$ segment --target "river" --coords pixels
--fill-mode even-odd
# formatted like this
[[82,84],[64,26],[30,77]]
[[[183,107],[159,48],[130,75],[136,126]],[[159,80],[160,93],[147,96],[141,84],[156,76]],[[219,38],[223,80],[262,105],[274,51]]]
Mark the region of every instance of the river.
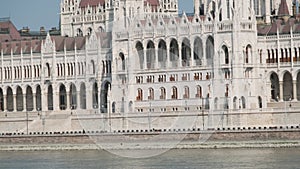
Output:
[[161,155],[148,158],[126,158],[115,155],[105,151],[90,150],[72,151],[22,151],[0,152],[0,168],[7,169],[88,169],[99,168],[108,169],[163,169],[167,168],[178,169],[199,168],[212,169],[220,168],[225,169],[248,169],[252,168],[263,169],[283,169],[281,168],[292,169],[300,168],[300,148],[286,148],[270,149],[264,148],[266,149],[205,149],[171,150]]

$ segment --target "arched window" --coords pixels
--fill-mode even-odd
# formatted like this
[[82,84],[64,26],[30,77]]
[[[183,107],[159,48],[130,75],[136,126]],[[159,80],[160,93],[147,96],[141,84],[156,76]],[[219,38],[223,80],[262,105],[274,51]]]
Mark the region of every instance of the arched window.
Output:
[[279,97],[280,92],[279,81],[278,75],[276,73],[272,73],[270,76],[271,88],[271,99],[278,101],[280,100],[278,100],[280,96]]
[[76,86],[72,83],[70,87],[70,91],[69,95],[70,101],[70,108],[73,110],[77,108],[77,93]]
[[195,97],[198,98],[202,98],[202,87],[201,86],[197,86],[196,91],[197,89]]
[[29,85],[26,90],[26,110],[28,111],[32,111],[33,109],[33,96],[32,89]]
[[[251,45],[248,45],[246,48],[245,61],[244,61],[246,64],[249,63],[252,57],[252,49]],[[275,60],[274,57],[274,52],[272,49],[272,54],[273,60]]]
[[153,88],[149,88],[149,91],[148,100],[154,100],[154,89]]
[[139,62],[138,61],[139,65],[139,68],[142,69],[144,68],[144,50],[143,46],[141,42],[139,42],[136,44],[136,48],[138,56]]
[[81,37],[82,35],[83,37],[83,33],[81,29],[79,27],[77,30],[77,36]]
[[47,98],[48,106],[48,110],[53,110],[53,89],[51,84],[48,88],[48,94]]
[[7,110],[11,112],[14,111],[14,105],[13,92],[11,88],[9,86],[7,89]]
[[244,96],[242,96],[241,99],[241,105],[242,109],[245,109],[246,107],[246,100]]
[[166,66],[167,57],[167,53],[166,42],[162,40],[159,42],[158,49],[158,61],[160,65],[160,68],[165,68]]
[[86,88],[84,83],[82,83],[80,87],[80,108],[82,109],[86,109]]
[[194,42],[194,59],[195,61],[197,66],[200,65],[202,65],[203,53],[203,47],[202,40],[198,37],[197,37]]
[[119,58],[121,63],[120,66],[121,64],[121,69],[120,70],[124,71],[126,68],[125,57],[123,53],[119,53]]
[[238,100],[237,97],[234,97],[233,100],[233,109],[237,109],[239,107],[237,106],[238,102],[237,104]]
[[42,101],[41,92],[41,87],[38,85],[36,89],[36,107],[37,111],[41,111],[42,109],[42,103],[41,105]]
[[184,87],[184,93],[183,98],[185,99],[189,99],[190,98],[190,94],[189,87],[185,86],[187,87]]
[[283,97],[284,101],[289,101],[293,99],[293,82],[292,75],[288,72],[286,72],[283,77]]
[[172,87],[172,94],[171,98],[174,99],[178,99],[178,91],[176,87]]
[[161,89],[160,87],[160,94],[161,92],[160,97],[161,100],[165,100],[166,98],[166,89],[162,87]]
[[155,58],[155,47],[153,42],[151,41],[149,41],[147,45],[147,49],[146,56],[147,67],[148,69],[152,69],[154,68]]
[[261,108],[263,107],[262,103],[262,99],[260,95],[258,98],[258,107]]
[[190,41],[186,38],[185,38],[182,43],[182,48],[181,50],[182,54],[181,52],[182,56],[181,56],[182,58],[182,66],[190,66],[190,63],[189,63],[191,56],[191,52]]
[[227,46],[223,45],[225,46],[222,47],[223,53],[225,64],[229,64],[229,54]]
[[17,106],[17,111],[23,111],[24,107],[23,98],[23,93],[21,87],[17,87],[17,96],[16,94],[17,104],[16,102]]
[[67,98],[66,89],[64,85],[61,85],[59,89],[59,104],[60,110],[66,110],[67,106]]
[[172,40],[170,44],[170,60],[173,64],[173,66],[177,66],[176,62],[174,62],[178,60],[179,52],[178,44],[177,40],[173,39]]
[[136,99],[138,101],[143,101],[143,90],[139,88],[138,91],[138,93]]
[[93,88],[93,99],[92,97],[93,103],[93,107],[94,109],[98,108],[98,84],[96,83],[94,83]]
[[213,37],[209,36],[206,42],[206,55],[207,61],[209,65],[212,64],[213,59],[214,55],[214,41]]

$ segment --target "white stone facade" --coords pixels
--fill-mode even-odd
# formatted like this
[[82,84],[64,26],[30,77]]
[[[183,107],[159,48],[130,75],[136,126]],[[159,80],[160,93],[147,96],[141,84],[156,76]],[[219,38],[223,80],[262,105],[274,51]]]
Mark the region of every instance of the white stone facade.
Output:
[[[206,7],[203,10],[195,7],[195,16],[177,15],[178,5],[177,0],[160,0],[155,9],[151,0],[135,2],[118,0],[112,1],[100,1],[98,6],[84,6],[80,0],[61,0],[61,32],[63,37],[49,37],[40,42],[40,52],[34,52],[34,45],[29,49],[21,48],[19,53],[12,48],[2,48],[1,61],[1,110],[5,112],[5,117],[22,112],[42,112],[49,116],[54,113],[69,115],[60,122],[69,121],[64,130],[80,129],[78,119],[87,122],[100,119],[99,123],[108,124],[115,129],[130,128],[169,128],[178,117],[195,117],[194,126],[217,127],[221,118],[223,126],[255,126],[290,125],[299,124],[300,115],[296,112],[300,107],[300,37],[298,33],[281,33],[278,28],[275,34],[261,35],[262,29],[257,23],[257,18],[263,17],[264,25],[269,25],[275,22],[267,9],[256,12],[254,7],[259,1],[243,0],[195,1],[196,6]],[[279,9],[278,2],[270,4],[265,1],[267,6],[272,6],[275,10]],[[287,109],[295,113],[285,117]],[[11,131],[21,130],[17,125]],[[150,118],[155,118],[154,122],[150,126]],[[292,1],[287,1],[289,7],[293,6]],[[72,117],[73,112],[82,116]],[[36,122],[35,115],[32,114],[33,121]],[[197,15],[204,11],[206,15]],[[174,126],[180,129],[180,123]],[[109,116],[110,121],[104,121]],[[46,130],[52,130],[51,125]]]

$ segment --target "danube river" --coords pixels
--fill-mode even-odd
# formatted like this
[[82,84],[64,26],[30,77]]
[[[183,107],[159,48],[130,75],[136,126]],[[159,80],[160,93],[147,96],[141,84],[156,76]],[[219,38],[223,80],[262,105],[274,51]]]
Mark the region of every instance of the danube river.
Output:
[[206,149],[172,150],[158,156],[142,159],[136,159],[125,158],[111,154],[105,151],[99,151],[95,150],[89,151],[35,151],[27,152],[23,151],[5,152],[0,152],[0,168],[7,169],[11,168],[18,169],[91,169],[95,168],[112,169],[156,169],[171,168],[176,169],[197,168],[214,169],[218,168],[227,169],[250,169],[254,168],[269,169],[295,169],[300,167],[300,148],[280,149]]

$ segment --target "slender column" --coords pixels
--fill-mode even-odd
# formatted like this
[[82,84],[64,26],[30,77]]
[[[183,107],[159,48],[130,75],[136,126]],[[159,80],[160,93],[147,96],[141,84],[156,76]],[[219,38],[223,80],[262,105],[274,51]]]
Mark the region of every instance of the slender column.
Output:
[[297,101],[297,81],[293,81],[293,100],[296,101]]
[[76,96],[77,98],[77,110],[81,110],[81,103],[80,100],[81,102],[80,98],[81,100],[80,95],[80,89],[79,87],[79,91],[78,91]]
[[191,47],[191,55],[190,62],[191,60],[190,66],[192,67],[196,65],[194,62],[195,62],[194,59],[194,44],[192,44]]
[[27,111],[27,105],[26,98],[26,94],[23,94],[23,112]]
[[[202,61],[202,65],[205,66],[207,65],[206,54],[206,43],[203,43],[203,50]],[[206,41],[201,41],[204,42]],[[203,39],[202,38],[202,40],[203,40]]]
[[166,48],[167,52],[166,50],[167,54],[166,67],[167,69],[170,68],[170,52],[168,46]]
[[156,50],[155,64],[155,69],[158,69],[159,67],[158,57],[159,55],[159,49]]
[[178,58],[179,63],[178,67],[182,67],[182,47],[180,44],[178,48],[180,49],[178,49],[179,51],[178,56],[179,54],[179,60]]
[[17,99],[16,94],[13,94],[13,111],[17,111]]
[[143,53],[144,61],[144,69],[147,69],[147,59],[146,50],[144,49],[143,51],[144,55]]
[[36,93],[33,93],[33,111],[36,111],[37,110],[36,103]]
[[7,112],[7,95],[4,95],[3,93],[3,108],[4,112]]
[[283,101],[283,81],[278,82],[280,83],[280,95],[279,98],[280,96],[280,101]]
[[53,88],[53,110],[56,111],[60,109],[59,104],[59,98],[60,100],[59,95],[59,91],[58,93],[54,87]]
[[71,104],[70,106],[71,102],[70,93],[68,90],[66,93],[67,97],[66,98],[66,110],[71,110]]
[[271,18],[270,20],[271,16],[270,18],[271,12],[271,5],[270,7],[271,3],[270,5],[270,0],[265,0],[265,4],[266,10],[265,8],[266,14],[265,13],[266,19],[266,23],[270,23],[271,22]]

